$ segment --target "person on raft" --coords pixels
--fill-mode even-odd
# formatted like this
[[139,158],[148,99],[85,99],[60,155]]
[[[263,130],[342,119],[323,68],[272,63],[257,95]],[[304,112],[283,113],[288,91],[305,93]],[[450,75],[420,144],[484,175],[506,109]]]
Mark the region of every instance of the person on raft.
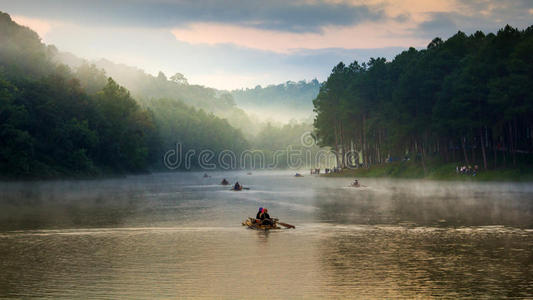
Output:
[[259,212],[258,213],[256,217],[259,217],[257,218],[261,223],[261,225],[272,225],[274,224],[268,213],[268,209],[264,208],[261,208],[263,209]]
[[241,190],[242,188],[242,186],[238,183],[240,182],[236,182],[234,186],[234,190]]
[[227,185],[230,183],[224,178],[221,183],[223,185]]
[[260,222],[261,216],[263,212],[263,208],[261,207],[260,207],[256,215],[256,222]]
[[360,185],[357,179],[356,178],[352,184],[352,186],[357,187],[361,186]]

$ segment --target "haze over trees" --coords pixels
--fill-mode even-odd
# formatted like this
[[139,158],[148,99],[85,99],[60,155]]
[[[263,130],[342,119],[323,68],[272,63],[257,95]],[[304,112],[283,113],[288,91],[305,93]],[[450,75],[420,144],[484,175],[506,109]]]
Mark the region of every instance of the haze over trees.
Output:
[[236,104],[248,112],[254,113],[260,117],[267,116],[277,121],[298,120],[307,119],[312,117],[313,104],[312,101],[318,94],[320,87],[320,83],[315,79],[308,82],[304,80],[298,82],[288,81],[284,84],[272,85],[265,87],[259,85],[252,89],[249,88],[230,91]]
[[[154,99],[168,99],[182,102],[187,105],[200,109],[208,113],[212,113],[221,118],[227,119],[232,126],[243,129],[249,128],[253,126],[252,122],[244,111],[236,105],[231,94],[225,91],[221,91],[199,85],[190,84],[183,74],[179,73],[172,75],[168,78],[163,72],[159,72],[157,76],[153,76],[138,68],[122,64],[118,64],[105,59],[101,59],[90,63],[84,59],[79,58],[72,54],[63,52],[59,52],[55,55],[54,60],[68,65],[79,72],[82,70],[92,69],[94,71],[100,70],[131,91],[133,97],[142,104],[150,102]],[[80,79],[86,78],[82,73]],[[96,86],[92,89],[97,89],[101,87]],[[82,84],[86,83],[82,80]],[[92,84],[88,81],[88,85]],[[98,83],[93,80],[93,83]]]
[[[36,33],[13,22],[8,14],[0,13],[0,176],[10,178],[77,176],[87,176],[101,174],[143,172],[157,166],[170,143],[180,142],[191,147],[199,146],[217,150],[223,148],[237,151],[245,147],[246,142],[240,131],[233,128],[224,120],[175,100],[152,98],[137,102],[129,91],[99,69],[90,65],[82,65],[74,71],[56,61],[57,49],[43,44]],[[158,78],[154,78],[155,88],[178,83],[162,82],[158,87]]]
[[[184,74],[176,73],[169,77],[161,71],[156,77],[149,74],[138,68],[115,63],[105,59],[89,62],[72,54],[64,52],[59,52],[53,57],[56,61],[66,64],[76,70],[77,76],[86,90],[91,91],[98,90],[103,86],[102,81],[108,75],[130,90],[133,97],[143,105],[151,103],[153,99],[165,99],[179,101],[208,113],[212,113],[218,117],[226,119],[231,126],[240,129],[246,139],[253,141],[258,133],[269,124],[279,128],[292,119],[308,124],[312,124],[313,110],[312,100],[317,96],[320,84],[317,80],[293,82],[289,81],[283,84],[231,91],[231,92],[190,84]],[[100,77],[100,79],[90,77],[92,76]]]
[[[66,64],[78,71],[92,68],[93,74],[98,70],[102,70],[122,85],[130,90],[134,98],[143,103],[153,99],[165,98],[180,101],[186,104],[225,119],[234,127],[241,129],[247,139],[252,139],[268,123],[286,123],[291,120],[296,120],[312,124],[313,110],[312,101],[318,93],[320,84],[316,79],[308,82],[303,80],[298,82],[289,81],[283,84],[264,87],[258,86],[252,89],[234,90],[230,92],[197,85],[190,84],[184,74],[176,73],[169,77],[161,71],[156,77],[151,75],[138,68],[114,63],[105,59],[89,62],[70,53],[58,52],[54,59],[59,62]],[[88,78],[83,74],[79,74],[79,78]],[[97,86],[93,90],[101,87]],[[90,79],[95,83],[94,79]]]
[[314,123],[319,142],[322,146],[330,146],[339,152],[339,165],[344,166],[352,162],[341,153],[347,153],[352,147],[361,154],[361,161],[364,166],[370,166],[408,157],[421,162],[424,167],[429,159],[444,162],[459,162],[489,168],[533,163],[533,26],[521,31],[507,26],[496,33],[485,34],[479,31],[469,36],[461,32],[444,41],[437,37],[424,50],[408,49],[389,62],[382,58],[371,59],[368,63],[361,64],[356,61],[347,66],[341,63],[334,67],[330,75],[314,101],[317,116]]
[[312,135],[313,128],[313,124],[293,121],[283,125],[279,125],[268,123],[262,127],[260,131],[252,141],[255,148],[263,151],[267,162],[276,162],[276,168],[308,168],[333,167],[334,159],[328,149],[320,148],[316,143]]

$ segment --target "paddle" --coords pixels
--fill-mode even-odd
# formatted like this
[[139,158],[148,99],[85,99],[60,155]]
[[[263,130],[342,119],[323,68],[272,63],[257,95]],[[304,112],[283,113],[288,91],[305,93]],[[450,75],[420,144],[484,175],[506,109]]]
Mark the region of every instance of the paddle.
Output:
[[278,221],[277,223],[287,228],[290,228],[295,229],[295,226],[293,225],[281,222]]

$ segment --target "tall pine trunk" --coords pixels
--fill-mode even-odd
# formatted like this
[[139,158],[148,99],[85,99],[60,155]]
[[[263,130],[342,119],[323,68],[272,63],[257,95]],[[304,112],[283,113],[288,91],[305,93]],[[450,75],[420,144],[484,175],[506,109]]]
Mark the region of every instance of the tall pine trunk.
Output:
[[342,121],[339,121],[340,127],[340,138],[342,155],[341,160],[341,167],[343,170],[346,166],[346,163],[345,159],[346,154],[344,138],[343,128]]
[[485,147],[485,142],[483,134],[483,127],[480,127],[479,131],[480,135],[480,138],[482,153],[483,160],[484,166],[485,171],[487,168],[487,161]]
[[363,145],[363,165],[366,167],[368,167],[367,141],[366,136],[366,130],[365,125],[366,127],[366,120],[365,115],[363,112],[362,119],[362,127]]
[[462,147],[465,161],[466,165],[469,165],[468,155],[467,154],[466,147],[465,142],[466,144],[466,138],[464,137],[462,137],[461,142]]
[[339,167],[339,159],[338,154],[339,156],[338,140],[337,123],[336,121],[335,124],[334,130],[335,142],[335,151],[336,163],[336,167]]
[[[363,148],[362,131],[359,135],[359,148],[357,160],[357,164],[358,168],[361,167],[364,162],[364,156],[363,158],[364,151],[363,153]],[[360,166],[360,161],[359,156],[361,156],[361,164]]]
[[475,146],[474,148],[475,144],[476,143],[472,144],[472,164],[476,164],[476,159]]
[[422,165],[424,173],[424,177],[427,173],[427,170],[425,160],[425,153],[424,155],[425,147],[423,146],[423,142],[420,143],[421,160]]
[[497,168],[497,144],[496,140],[494,136],[494,130],[492,130],[492,142],[493,152],[494,160],[493,164],[494,168]]
[[516,148],[515,150],[516,145],[514,144],[514,140],[512,130],[512,124],[510,121],[508,126],[509,132],[509,150],[513,160],[513,165],[516,165]]

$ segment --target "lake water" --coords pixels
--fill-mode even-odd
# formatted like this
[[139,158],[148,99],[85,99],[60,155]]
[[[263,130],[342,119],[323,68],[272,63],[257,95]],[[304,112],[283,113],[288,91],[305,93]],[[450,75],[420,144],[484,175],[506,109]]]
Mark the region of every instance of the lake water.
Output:
[[[348,188],[350,179],[328,178],[307,175],[296,179],[291,171],[263,171],[248,175],[244,172],[212,172],[210,178],[202,178],[202,173],[177,173],[134,176],[122,179],[20,183],[0,183],[0,298],[115,298],[134,299],[215,297],[220,298],[401,298],[472,298],[533,297],[533,185],[526,183],[469,183],[374,179],[362,179],[363,188]],[[285,222],[295,225],[297,229],[263,232],[247,229],[240,224],[247,216],[254,216],[259,206],[269,208],[270,214]],[[238,180],[251,190],[234,192],[218,184],[224,176],[231,182]]]

